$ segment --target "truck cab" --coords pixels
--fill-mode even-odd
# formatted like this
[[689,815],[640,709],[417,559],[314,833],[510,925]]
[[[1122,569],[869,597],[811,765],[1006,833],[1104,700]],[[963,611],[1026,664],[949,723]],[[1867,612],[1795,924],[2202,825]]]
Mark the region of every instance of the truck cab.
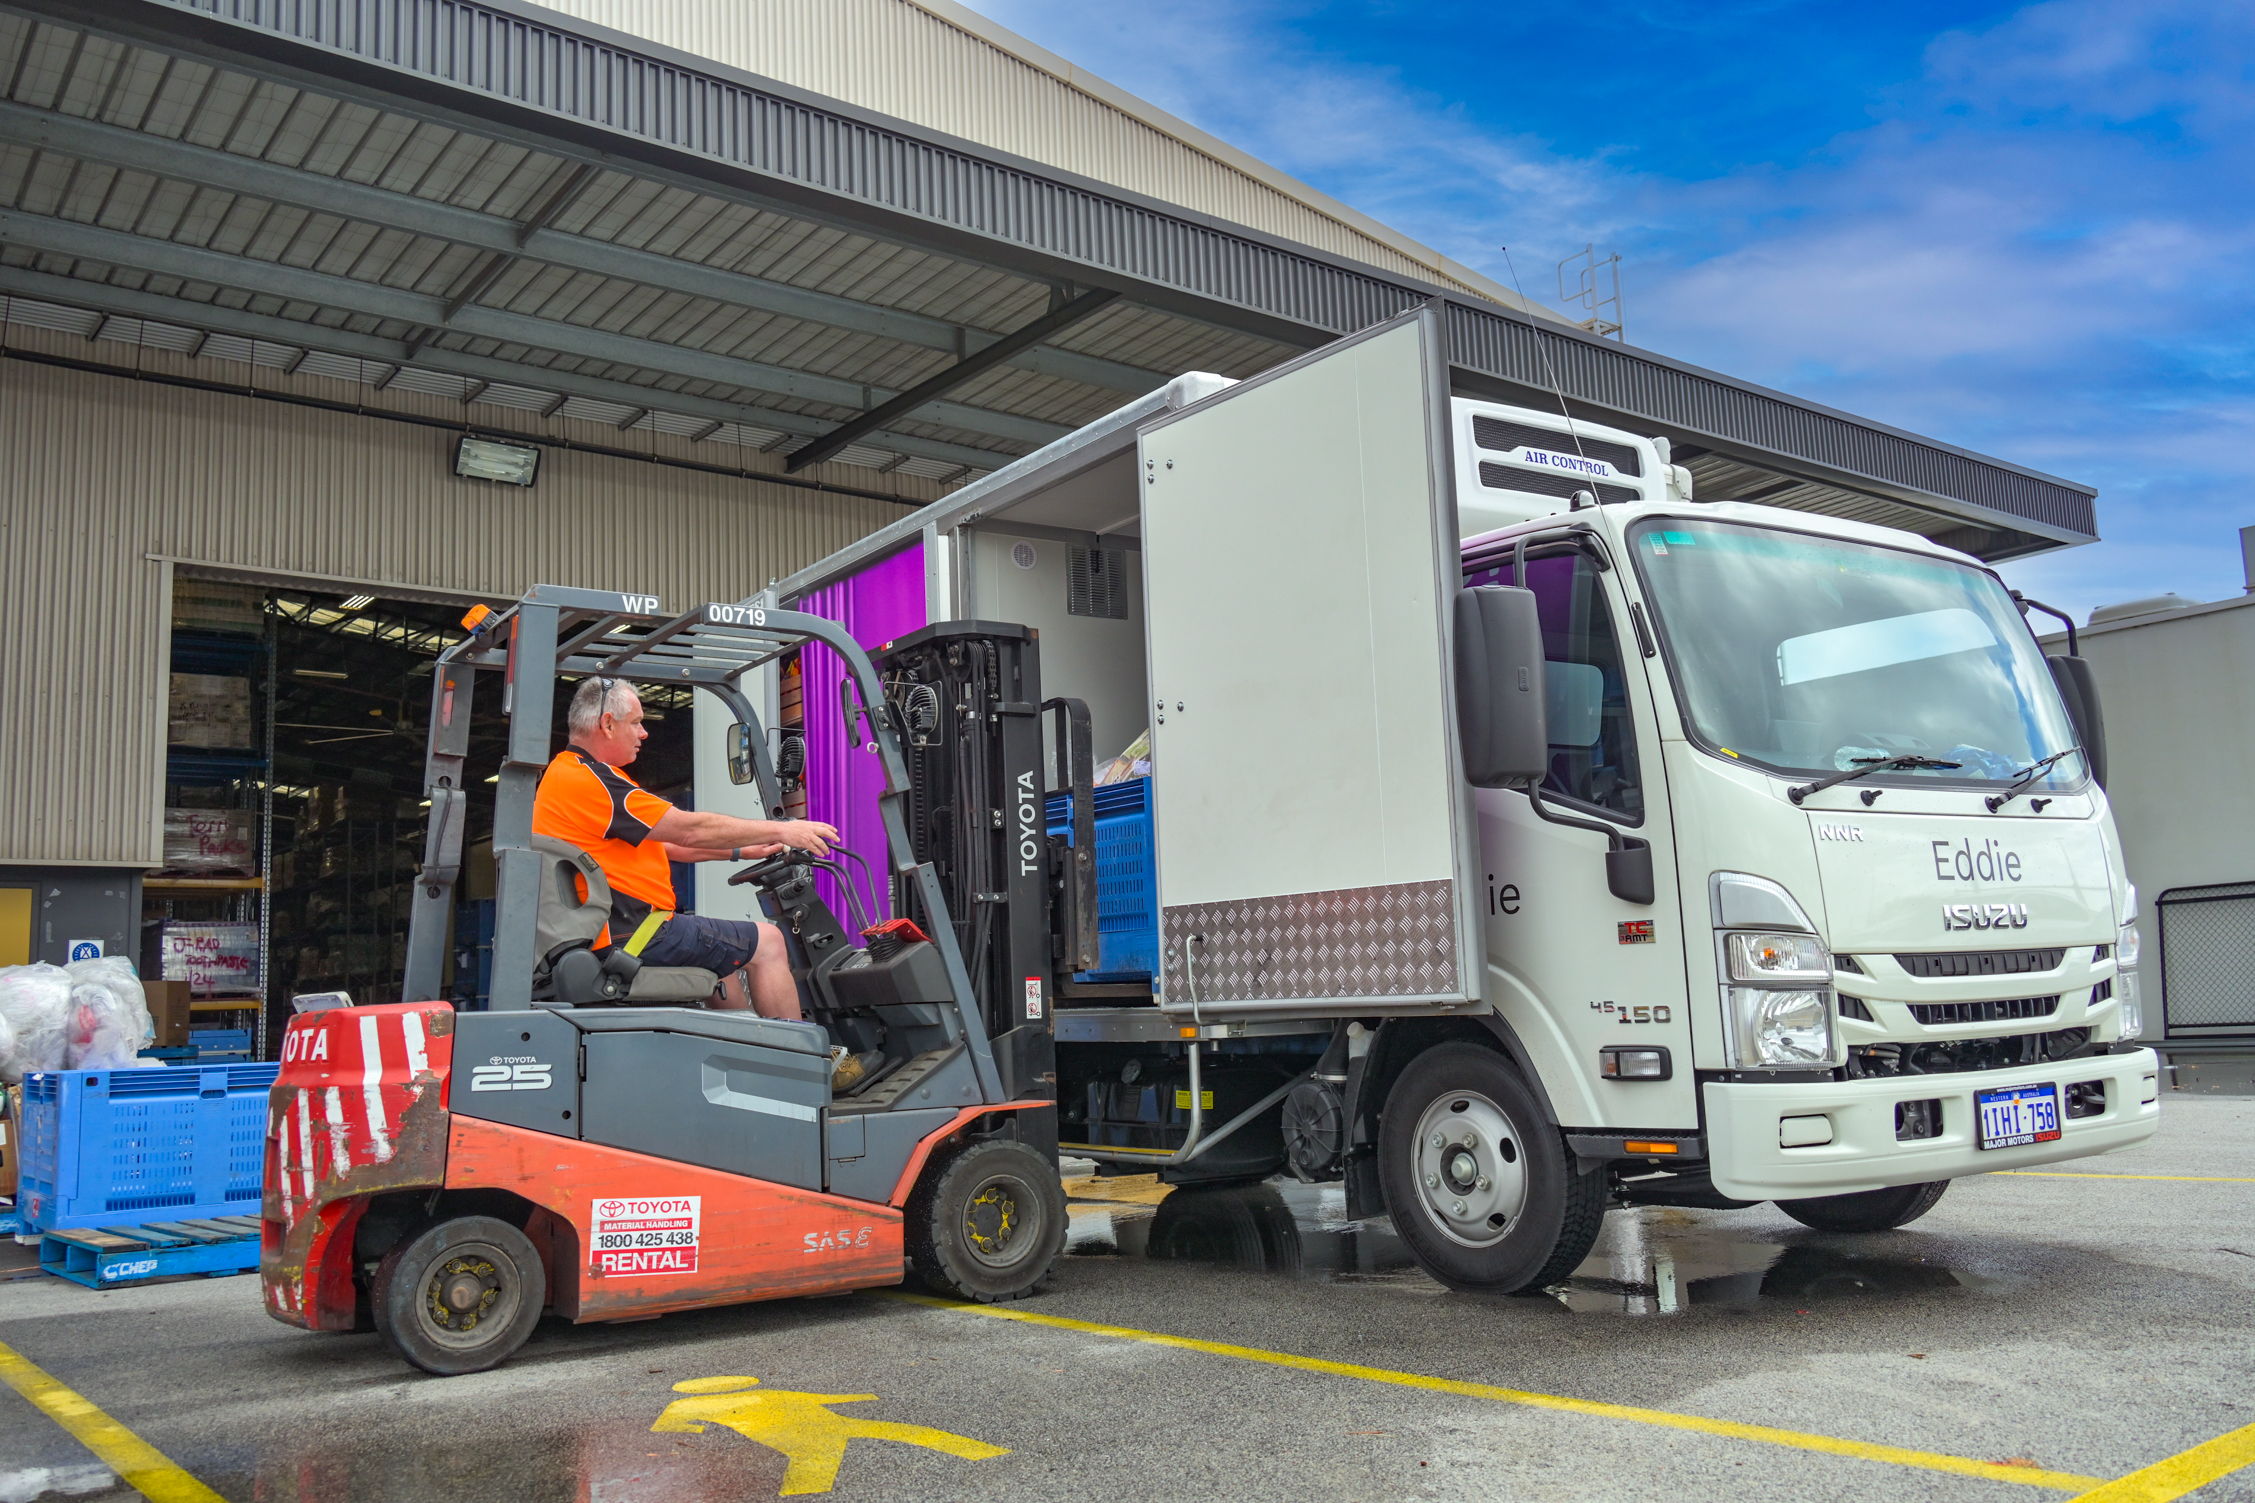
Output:
[[[1590,503],[1541,513],[1463,541],[1463,583],[1531,589],[1541,617],[1550,762],[1534,791],[1478,791],[1489,1000],[1520,1040],[1560,1119],[1646,1140],[1691,1136],[1620,1175],[1621,1194],[1682,1203],[1826,1198],[1982,1172],[2007,1149],[2016,1163],[2109,1150],[2151,1134],[2158,1094],[2153,1054],[2131,1044],[2140,1031],[2135,904],[2098,777],[2097,727],[2078,724],[2008,589],[1981,563],[1914,534],[1746,503],[1698,501],[1654,440],[1547,417],[1458,399],[1459,491],[1493,515],[1577,460]],[[1618,841],[1649,847],[1651,901],[1609,887],[1605,851]]]

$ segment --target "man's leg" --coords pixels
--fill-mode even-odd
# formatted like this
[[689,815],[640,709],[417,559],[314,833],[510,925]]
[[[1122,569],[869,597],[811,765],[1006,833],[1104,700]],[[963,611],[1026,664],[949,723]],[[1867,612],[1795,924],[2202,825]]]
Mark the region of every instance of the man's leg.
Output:
[[798,1020],[804,1018],[796,982],[791,970],[784,939],[778,925],[758,921],[759,943],[749,965],[740,973],[749,992],[752,1005],[760,1015],[771,1018]]

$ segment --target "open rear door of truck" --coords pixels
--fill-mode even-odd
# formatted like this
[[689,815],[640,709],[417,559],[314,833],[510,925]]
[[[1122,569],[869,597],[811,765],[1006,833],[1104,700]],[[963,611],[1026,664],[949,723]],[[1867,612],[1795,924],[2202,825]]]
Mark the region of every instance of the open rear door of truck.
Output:
[[1183,1013],[1412,1011],[1478,997],[1482,963],[1476,836],[1455,725],[1448,609],[1460,572],[1448,434],[1449,394],[1439,314],[1428,307],[1340,341],[1153,424],[1139,435],[1148,663],[1151,691],[1162,1006]]

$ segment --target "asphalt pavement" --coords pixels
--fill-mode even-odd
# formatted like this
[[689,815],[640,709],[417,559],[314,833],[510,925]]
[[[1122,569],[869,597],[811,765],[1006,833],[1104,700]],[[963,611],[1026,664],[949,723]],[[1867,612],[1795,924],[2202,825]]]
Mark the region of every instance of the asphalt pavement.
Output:
[[[1062,1498],[1559,1500],[2071,1497],[2255,1423],[2255,1098],[2171,1094],[2155,1141],[2123,1154],[1958,1182],[1929,1216],[1901,1231],[1861,1237],[1813,1233],[1775,1212],[1615,1211],[1594,1257],[1554,1296],[1496,1300],[1451,1294],[1414,1272],[1384,1224],[1347,1224],[1336,1191],[1288,1184],[1172,1194],[1148,1179],[1075,1179],[1073,1246],[1048,1293],[986,1314],[874,1292],[579,1328],[552,1320],[501,1370],[449,1380],[414,1375],[369,1336],[310,1336],[267,1319],[250,1276],[93,1291],[40,1275],[0,1283],[0,1341],[232,1503],[385,1503],[453,1498],[489,1503],[717,1503],[820,1492],[842,1499]],[[16,1394],[0,1390],[0,1503],[135,1497],[71,1435]],[[2255,1500],[2253,1467],[2209,1480],[2196,1498]]]

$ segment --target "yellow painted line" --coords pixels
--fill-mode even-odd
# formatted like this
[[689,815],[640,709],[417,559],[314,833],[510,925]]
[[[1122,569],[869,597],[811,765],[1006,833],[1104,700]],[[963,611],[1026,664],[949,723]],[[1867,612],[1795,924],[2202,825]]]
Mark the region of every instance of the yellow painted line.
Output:
[[1596,1416],[1971,1477],[2076,1492],[2101,1485],[2103,1479],[2024,1466],[2011,1465],[1674,1412],[1532,1392],[1085,1321],[1006,1307],[966,1304],[909,1293],[889,1293],[884,1297],[929,1307],[1191,1351],[1291,1369],[1537,1408]]
[[58,1381],[5,1343],[0,1341],[0,1379],[38,1408],[113,1470],[120,1479],[155,1503],[226,1503],[222,1497],[79,1394]]
[[1999,1171],[1992,1173],[2017,1177],[2047,1177],[2181,1182],[2255,1184],[2255,1177],[2212,1177],[2083,1172],[2031,1171]]
[[2255,1462],[2255,1425],[2248,1425],[2085,1493],[2071,1503],[2168,1503]]

